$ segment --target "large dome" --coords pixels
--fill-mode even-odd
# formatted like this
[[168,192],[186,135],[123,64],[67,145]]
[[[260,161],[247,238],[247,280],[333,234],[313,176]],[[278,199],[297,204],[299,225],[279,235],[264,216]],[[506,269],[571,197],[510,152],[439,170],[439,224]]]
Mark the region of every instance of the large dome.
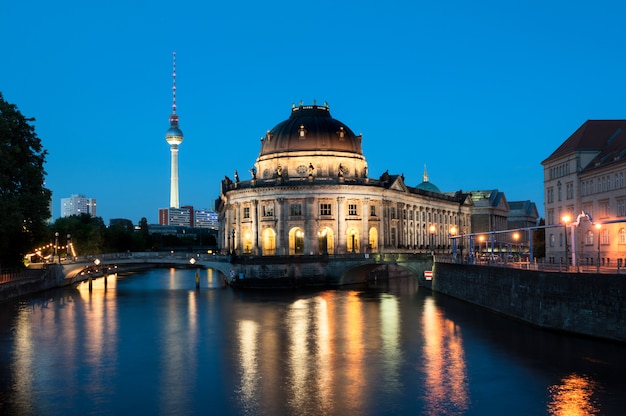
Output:
[[347,152],[362,155],[361,136],[356,136],[351,129],[341,122],[331,117],[328,106],[306,105],[293,106],[290,118],[278,124],[262,138],[262,143],[259,157],[270,155],[275,153],[311,151],[322,151]]

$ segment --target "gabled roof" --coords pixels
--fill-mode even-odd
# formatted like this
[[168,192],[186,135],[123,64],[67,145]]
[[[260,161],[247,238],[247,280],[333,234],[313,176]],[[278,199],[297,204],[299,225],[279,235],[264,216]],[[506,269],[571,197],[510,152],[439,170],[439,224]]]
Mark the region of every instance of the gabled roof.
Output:
[[573,152],[596,151],[602,153],[597,157],[602,158],[602,154],[611,149],[615,150],[617,148],[622,149],[626,148],[626,120],[588,120],[581,126],[546,159],[541,163],[544,164],[551,160]]

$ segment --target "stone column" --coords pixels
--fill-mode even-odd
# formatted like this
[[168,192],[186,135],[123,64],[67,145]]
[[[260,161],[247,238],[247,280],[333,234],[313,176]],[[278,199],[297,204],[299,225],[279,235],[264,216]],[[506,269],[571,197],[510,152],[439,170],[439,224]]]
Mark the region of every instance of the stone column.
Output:
[[337,197],[337,205],[336,207],[337,211],[336,220],[337,218],[336,227],[336,240],[335,253],[342,254],[347,252],[346,246],[347,242],[346,235],[346,228],[345,197]]
[[315,254],[321,254],[319,250],[319,238],[317,233],[318,229],[316,209],[316,199],[313,197],[307,197],[304,204],[303,213],[305,220],[304,230],[305,234],[304,245],[304,252],[306,255]]
[[369,245],[369,203],[370,199],[367,197],[362,200],[362,219],[361,223],[360,244],[361,252],[367,253],[371,252]]
[[258,208],[259,210],[258,200],[254,200],[253,205],[251,210],[252,222],[252,254],[257,255],[261,255],[261,249],[259,245],[259,215]]
[[275,217],[277,221],[275,222],[276,226],[276,255],[283,255],[287,254],[285,251],[285,240],[284,236],[285,228],[284,230],[286,220],[285,215],[285,211],[284,207],[285,203],[285,198],[277,198],[276,209]]

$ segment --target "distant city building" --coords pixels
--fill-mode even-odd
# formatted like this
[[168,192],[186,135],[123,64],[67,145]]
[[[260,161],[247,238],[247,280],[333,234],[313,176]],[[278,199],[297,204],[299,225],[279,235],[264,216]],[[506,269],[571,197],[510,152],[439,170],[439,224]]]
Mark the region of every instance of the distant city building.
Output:
[[[493,237],[493,254],[508,253],[516,254],[520,252],[526,254],[530,249],[530,240],[533,234],[528,230],[519,229],[528,228],[537,226],[539,217],[536,204],[530,201],[520,201],[508,202],[504,193],[496,189],[490,190],[479,190],[467,191],[470,195],[473,202],[471,212],[472,222],[472,234],[486,233],[481,240],[480,235],[476,236],[473,241],[475,252],[484,254],[492,252],[492,235]],[[521,230],[506,232],[508,230]]]
[[[544,185],[546,224],[546,257],[549,262],[582,265],[599,265],[616,266],[619,261],[623,265],[626,258],[626,163],[626,120],[588,120],[581,126],[546,159],[542,163],[544,170]],[[596,228],[589,218],[601,228]]]
[[61,198],[61,217],[66,217],[74,215],[88,214],[92,217],[97,217],[96,198],[88,198],[84,195],[78,195],[74,194],[67,198]]
[[205,228],[217,230],[218,228],[218,213],[214,211],[210,210],[195,210],[195,218],[194,227],[199,228]]
[[194,223],[194,211],[193,206],[184,206],[180,208],[159,208],[159,225],[165,225],[187,227],[193,227]]

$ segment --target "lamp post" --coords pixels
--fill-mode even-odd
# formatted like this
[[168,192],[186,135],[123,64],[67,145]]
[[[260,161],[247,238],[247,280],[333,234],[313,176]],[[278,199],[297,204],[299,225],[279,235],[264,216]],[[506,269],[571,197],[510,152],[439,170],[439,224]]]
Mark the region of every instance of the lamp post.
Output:
[[54,256],[55,254],[58,258],[58,262],[60,263],[60,255],[58,247],[59,241],[59,232],[55,232],[55,241]]
[[597,223],[595,224],[595,228],[596,228],[598,233],[597,246],[597,273],[601,272],[600,271],[600,234],[601,224]]
[[[482,248],[482,244],[484,240],[486,245],[487,244],[483,235],[481,235],[477,238],[479,239],[478,252],[480,257],[484,257],[481,254]],[[486,253],[485,256],[486,258]]]
[[235,251],[235,229],[232,229],[231,234],[232,238],[231,253],[234,253]]
[[514,232],[513,237],[514,240],[517,246],[517,252],[518,262],[522,261],[521,260],[521,255],[520,251],[519,240],[520,236],[518,232]]
[[434,235],[436,231],[436,228],[434,224],[431,224],[429,228],[429,230],[431,238],[430,244],[431,250],[431,255],[434,255]]
[[456,261],[457,253],[457,243],[456,238],[457,230],[456,226],[452,226],[450,229],[450,234],[452,241],[452,248],[453,260]]
[[568,266],[568,270],[569,270],[568,257],[568,251],[567,232],[567,228],[568,224],[571,220],[571,216],[567,214],[562,217],[562,219],[564,226],[564,233],[565,253],[565,262]]
[[71,256],[71,235],[68,233],[66,237],[67,237],[67,244],[66,249],[67,255],[66,253],[66,258],[70,258]]

